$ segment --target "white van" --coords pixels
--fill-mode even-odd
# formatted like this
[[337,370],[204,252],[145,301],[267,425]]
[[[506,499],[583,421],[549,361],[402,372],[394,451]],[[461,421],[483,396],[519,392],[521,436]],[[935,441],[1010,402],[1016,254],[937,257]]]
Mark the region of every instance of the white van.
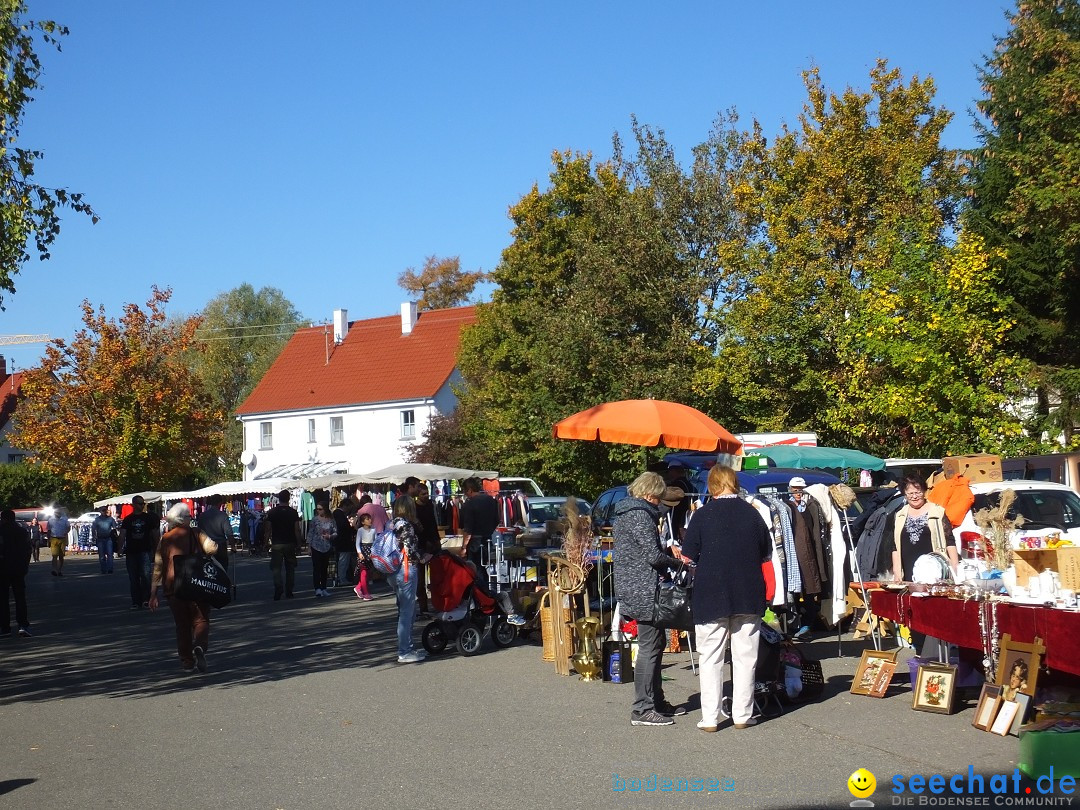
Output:
[[1074,545],[1080,546],[1080,495],[1065,485],[1050,482],[1012,480],[1000,482],[979,482],[969,485],[975,497],[974,504],[955,531],[958,548],[963,556],[970,543],[982,537],[982,532],[975,523],[974,514],[978,510],[996,505],[1001,493],[1008,488],[1014,490],[1017,496],[1010,513],[1025,517],[1025,523],[1013,533],[1013,547],[1017,548],[1017,540],[1020,536],[1057,534],[1072,541]]

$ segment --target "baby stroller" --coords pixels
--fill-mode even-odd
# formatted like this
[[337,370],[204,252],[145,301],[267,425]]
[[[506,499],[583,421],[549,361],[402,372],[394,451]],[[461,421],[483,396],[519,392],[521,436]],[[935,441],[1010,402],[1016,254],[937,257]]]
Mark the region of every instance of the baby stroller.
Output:
[[423,629],[422,644],[430,654],[440,654],[453,639],[463,655],[474,655],[479,652],[485,632],[489,632],[496,648],[504,648],[512,644],[517,635],[517,629],[506,621],[513,608],[506,593],[501,593],[494,597],[479,589],[474,571],[468,563],[448,553],[440,553],[433,556],[427,565],[430,588],[429,606],[435,618]]

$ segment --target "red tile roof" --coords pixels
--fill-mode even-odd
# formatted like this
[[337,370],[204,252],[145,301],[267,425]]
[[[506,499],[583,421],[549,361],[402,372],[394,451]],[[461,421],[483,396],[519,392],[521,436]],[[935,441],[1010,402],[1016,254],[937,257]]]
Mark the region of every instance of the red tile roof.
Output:
[[12,374],[4,376],[0,382],[0,428],[6,425],[13,415],[16,409],[23,376],[23,372],[17,372]]
[[[475,307],[466,307],[421,311],[410,335],[402,335],[400,315],[351,322],[343,343],[333,346],[333,326],[317,326],[298,330],[248,397],[236,410],[241,415],[385,402],[431,397],[437,393],[453,372],[462,329],[476,321]],[[331,358],[326,362],[328,340]]]

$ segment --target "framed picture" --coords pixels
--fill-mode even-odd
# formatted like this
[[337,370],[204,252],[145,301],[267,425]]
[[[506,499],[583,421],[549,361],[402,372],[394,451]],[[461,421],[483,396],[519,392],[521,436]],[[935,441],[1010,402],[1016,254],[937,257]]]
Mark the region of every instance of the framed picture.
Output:
[[885,651],[867,650],[862,653],[862,657],[858,666],[849,693],[861,695],[869,695],[877,680],[883,664],[889,662],[895,664],[898,650]]
[[953,665],[935,664],[925,664],[919,667],[913,692],[913,709],[948,714],[952,713],[955,690],[957,667]]
[[997,715],[993,722],[990,731],[1001,736],[1006,736],[1009,732],[1016,717],[1019,706],[1017,702],[1012,700],[1003,700],[1000,705]]
[[1046,652],[1040,638],[1035,638],[1034,643],[1028,644],[1013,641],[1008,633],[1001,638],[996,684],[1002,687],[1002,698],[1006,700],[1015,700],[1017,694],[1022,693],[1033,698],[1042,655]]
[[897,666],[896,661],[885,661],[880,667],[876,678],[873,685],[868,693],[870,697],[883,698],[886,694]]
[[1014,736],[1019,736],[1020,727],[1024,724],[1032,698],[1026,694],[1017,693],[1015,700],[1018,706],[1015,718],[1008,732],[1010,734]]
[[981,730],[989,731],[997,713],[1001,699],[1001,686],[984,683],[971,725]]

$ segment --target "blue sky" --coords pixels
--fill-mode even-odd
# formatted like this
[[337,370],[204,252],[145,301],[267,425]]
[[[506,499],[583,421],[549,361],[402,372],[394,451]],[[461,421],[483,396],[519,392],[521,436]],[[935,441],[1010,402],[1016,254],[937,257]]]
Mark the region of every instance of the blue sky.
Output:
[[[67,212],[50,261],[27,264],[0,314],[0,334],[41,333],[69,339],[79,326],[79,302],[86,297],[116,317],[125,301],[145,302],[152,284],[174,288],[170,313],[193,313],[212,297],[245,282],[279,287],[306,317],[325,322],[341,306],[355,319],[396,313],[404,297],[396,276],[429,255],[460,256],[465,269],[493,269],[509,241],[508,208],[534,185],[546,185],[552,150],[572,149],[609,157],[613,132],[628,134],[630,116],[665,131],[685,161],[720,111],[734,107],[746,126],[756,117],[770,136],[797,117],[804,99],[800,73],[815,64],[829,89],[866,88],[872,64],[882,56],[906,75],[933,76],[940,104],[957,114],[946,133],[947,146],[964,147],[975,143],[969,111],[980,94],[975,67],[1007,28],[1006,3],[995,0],[880,2],[542,2],[376,3],[351,0],[28,0],[32,17],[56,19],[72,29],[61,54],[42,50],[45,86],[29,109],[20,144],[46,152],[37,179],[83,192],[101,217],[99,225]],[[20,369],[37,363],[43,346],[7,346],[0,349]]]

